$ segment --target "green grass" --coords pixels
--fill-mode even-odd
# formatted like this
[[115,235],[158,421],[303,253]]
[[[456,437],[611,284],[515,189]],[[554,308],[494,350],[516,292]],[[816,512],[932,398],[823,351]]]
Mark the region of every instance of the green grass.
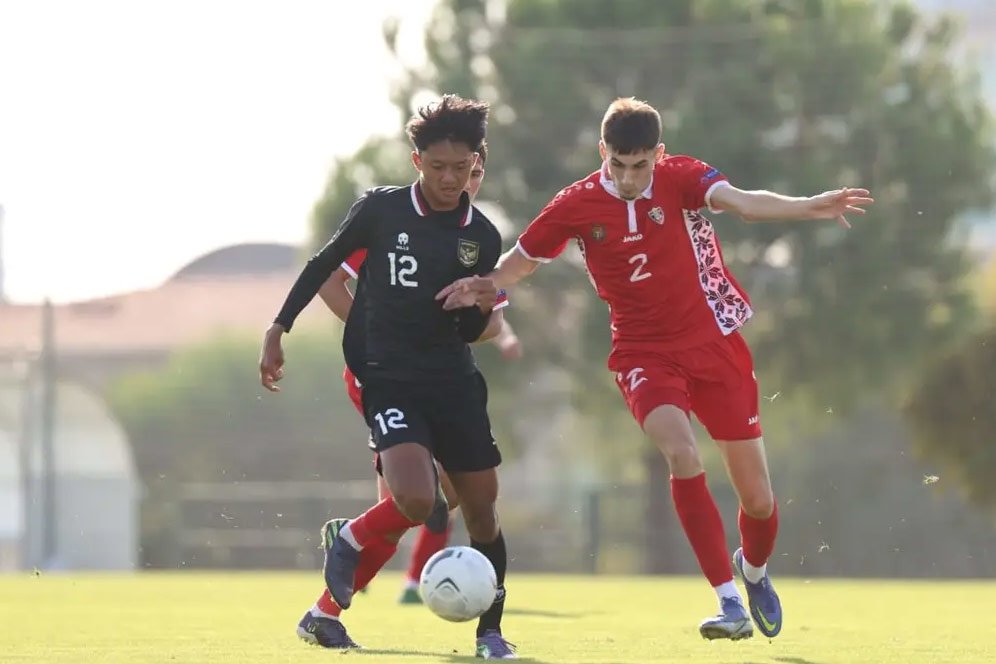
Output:
[[[511,577],[504,630],[525,662],[644,664],[651,662],[768,663],[776,664],[996,662],[996,583],[979,581],[962,583],[889,581],[781,580],[778,585],[788,617],[782,635],[772,641],[759,637],[743,642],[705,642],[698,637],[696,624],[716,607],[703,580],[678,578],[516,576]],[[321,589],[320,575],[288,573],[186,573],[125,575],[44,574],[40,576],[0,576],[0,662],[240,663],[315,662],[390,663],[473,662],[473,624],[449,624],[421,608],[395,605],[399,577],[390,574],[376,580],[369,593],[359,596],[344,617],[352,635],[367,650],[342,654],[304,645],[295,638],[294,625]]]

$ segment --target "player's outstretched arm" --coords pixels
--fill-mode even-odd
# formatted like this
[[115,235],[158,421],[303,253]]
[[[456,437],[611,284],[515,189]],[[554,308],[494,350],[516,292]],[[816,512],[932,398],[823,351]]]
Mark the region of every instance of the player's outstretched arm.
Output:
[[[516,246],[500,257],[495,269],[485,277],[492,280],[497,289],[504,290],[518,282],[533,272],[538,267],[539,262],[525,257]],[[443,301],[443,308],[447,310],[457,309],[473,305],[476,301],[476,297],[473,291],[474,280],[481,277],[467,277],[454,282],[440,291],[434,298],[438,301]]]
[[747,222],[764,221],[822,219],[833,219],[846,228],[851,227],[846,216],[850,214],[865,214],[864,207],[874,202],[868,190],[857,188],[844,188],[809,197],[791,197],[763,190],[747,191],[728,185],[718,187],[712,192],[708,202],[711,209],[737,213]]
[[319,290],[319,296],[332,313],[343,322],[347,320],[353,301],[353,296],[346,284],[352,277],[346,270],[340,267],[326,281]]

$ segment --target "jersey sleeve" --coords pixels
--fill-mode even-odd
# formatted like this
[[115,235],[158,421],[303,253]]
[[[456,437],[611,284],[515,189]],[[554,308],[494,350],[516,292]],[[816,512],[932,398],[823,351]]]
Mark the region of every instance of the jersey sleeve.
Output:
[[308,261],[289,292],[281,309],[274,321],[289,332],[301,311],[309,304],[332,273],[342,265],[345,260],[357,251],[366,248],[371,230],[372,217],[370,197],[368,192],[355,202],[329,242]]
[[351,278],[356,279],[358,278],[359,271],[365,261],[367,254],[367,249],[359,249],[347,258],[340,267],[342,269],[349,274]]
[[727,178],[717,169],[701,161],[689,158],[680,168],[680,174],[677,179],[680,184],[683,209],[696,210],[706,206],[711,212],[720,212],[711,206],[710,201],[711,195],[717,188],[730,185]]
[[550,262],[561,254],[574,234],[568,214],[569,204],[567,190],[564,190],[550,201],[519,237],[515,248],[528,259],[543,263]]

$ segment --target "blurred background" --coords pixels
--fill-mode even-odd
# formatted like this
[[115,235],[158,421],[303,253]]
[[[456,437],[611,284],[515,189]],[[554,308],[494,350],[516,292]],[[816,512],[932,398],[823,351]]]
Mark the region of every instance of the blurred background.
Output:
[[[661,109],[668,152],[693,154],[723,170],[737,186],[809,194],[845,185],[870,187],[878,202],[847,232],[829,223],[746,225],[733,218],[715,218],[729,263],[759,312],[748,328],[764,397],[762,417],[782,519],[776,573],[795,576],[976,577],[996,575],[996,133],[996,5],[986,0],[370,0],[364,2],[58,2],[0,3],[0,555],[0,569],[318,568],[318,528],[330,516],[355,516],[377,495],[363,424],[342,391],[340,326],[316,299],[286,342],[289,371],[280,395],[264,393],[257,379],[258,341],[308,254],[325,242],[355,197],[368,185],[408,183],[414,178],[401,128],[413,108],[446,91],[491,101],[490,152],[480,205],[500,225],[508,244],[558,189],[596,169],[599,120],[613,97],[635,95]],[[693,573],[697,568],[670,505],[666,467],[631,418],[604,364],[609,342],[607,315],[574,254],[545,268],[514,293],[508,316],[523,341],[525,358],[509,362],[488,344],[476,352],[491,385],[493,423],[505,456],[500,507],[514,570],[605,573]],[[734,535],[736,502],[711,443],[702,434],[713,489]]]

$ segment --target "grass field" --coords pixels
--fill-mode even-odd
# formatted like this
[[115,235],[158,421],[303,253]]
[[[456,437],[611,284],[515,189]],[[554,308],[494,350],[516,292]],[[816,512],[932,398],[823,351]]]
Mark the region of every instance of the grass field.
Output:
[[[957,662],[962,664],[996,662],[996,582],[890,582],[819,580],[782,580],[778,585],[788,615],[783,633],[772,641],[759,637],[740,643],[701,641],[696,623],[714,609],[711,593],[698,578],[562,577],[518,575],[510,580],[504,632],[518,647],[523,662],[645,664],[651,662],[767,663],[786,664]],[[227,662],[243,664],[331,662],[386,663],[473,662],[473,625],[440,621],[422,607],[401,607],[394,604],[399,578],[390,574],[376,580],[368,594],[360,595],[345,617],[352,635],[366,650],[343,654],[305,645],[294,636],[295,624],[321,588],[316,574],[246,573],[215,574],[190,572],[131,575],[82,575],[0,576],[0,662],[129,662]]]

